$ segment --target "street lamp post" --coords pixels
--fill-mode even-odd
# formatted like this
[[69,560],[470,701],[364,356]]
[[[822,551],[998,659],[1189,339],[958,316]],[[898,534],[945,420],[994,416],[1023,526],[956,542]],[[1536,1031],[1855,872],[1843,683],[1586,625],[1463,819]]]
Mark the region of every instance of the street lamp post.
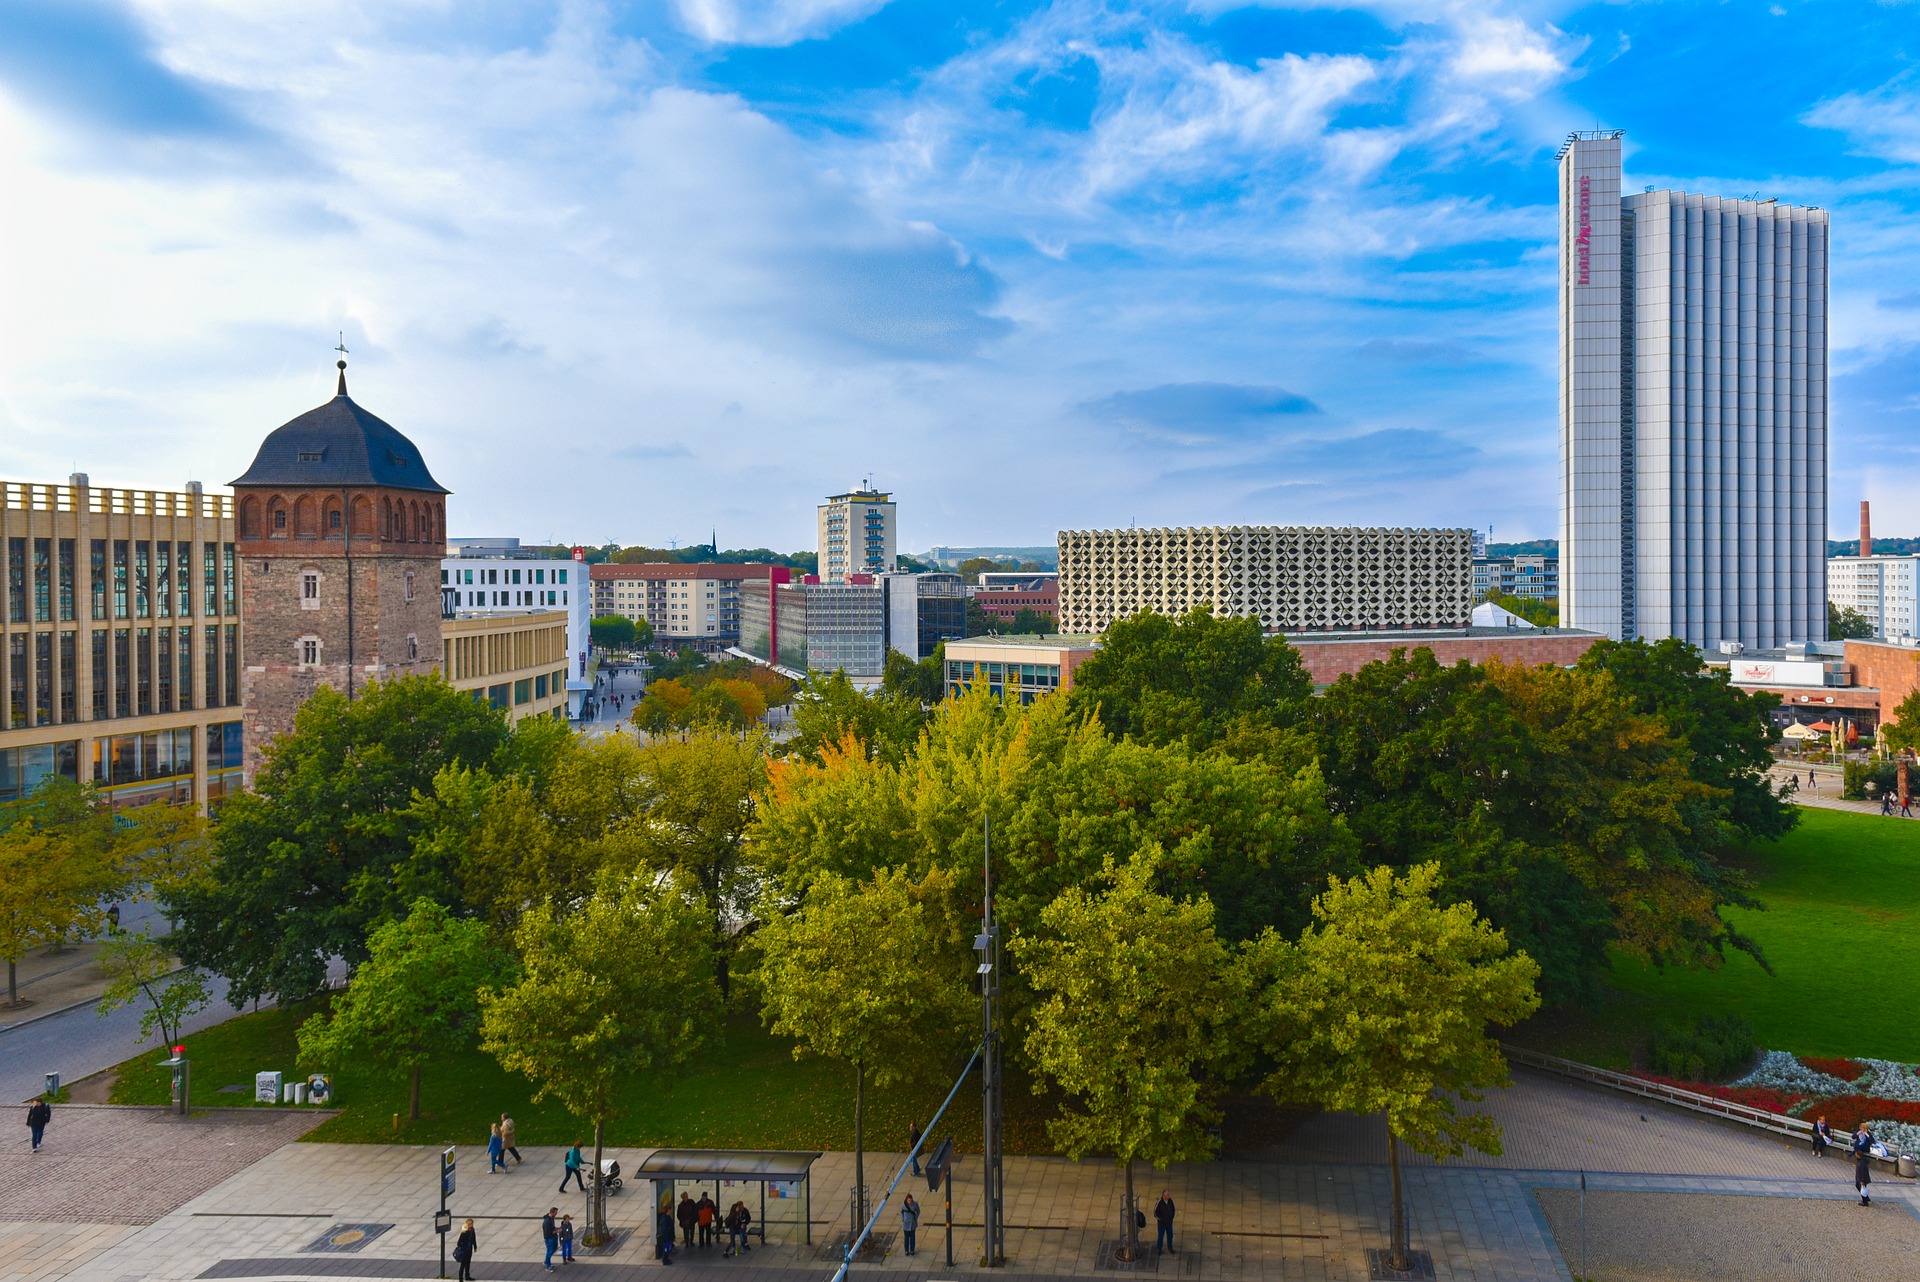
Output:
[[983,932],[975,939],[983,1005],[983,1215],[984,1237],[982,1266],[999,1267],[1006,1263],[1003,1213],[1002,1122],[1002,1052],[998,1024],[999,972],[999,931],[993,915],[990,840],[990,817],[983,816]]

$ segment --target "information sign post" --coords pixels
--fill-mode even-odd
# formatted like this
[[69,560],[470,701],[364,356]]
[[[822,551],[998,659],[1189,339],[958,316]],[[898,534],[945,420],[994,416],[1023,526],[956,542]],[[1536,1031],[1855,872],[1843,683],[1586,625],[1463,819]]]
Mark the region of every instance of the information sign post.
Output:
[[456,1146],[449,1146],[440,1154],[440,1206],[435,1215],[435,1231],[439,1241],[440,1252],[439,1279],[446,1279],[446,1264],[447,1236],[450,1231],[452,1218],[448,1205],[448,1198],[456,1189],[455,1166]]

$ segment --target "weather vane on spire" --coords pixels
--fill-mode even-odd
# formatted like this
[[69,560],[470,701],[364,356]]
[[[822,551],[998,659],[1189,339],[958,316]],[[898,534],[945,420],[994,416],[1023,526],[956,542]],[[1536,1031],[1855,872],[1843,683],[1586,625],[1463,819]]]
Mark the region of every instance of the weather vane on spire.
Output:
[[338,343],[335,349],[342,357],[336,362],[339,372],[337,390],[337,395],[345,396],[347,392],[345,381],[346,357],[348,350],[344,344],[344,333],[340,331]]

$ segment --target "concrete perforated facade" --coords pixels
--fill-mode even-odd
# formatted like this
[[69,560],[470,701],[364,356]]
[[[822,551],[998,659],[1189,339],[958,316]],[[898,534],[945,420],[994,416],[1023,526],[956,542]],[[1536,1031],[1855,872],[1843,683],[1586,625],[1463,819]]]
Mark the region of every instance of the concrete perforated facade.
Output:
[[1469,622],[1473,601],[1473,533],[1466,529],[1230,526],[1060,532],[1059,626],[1066,633],[1099,633],[1115,621],[1145,610],[1176,616],[1196,606],[1211,606],[1217,615],[1257,617],[1269,631],[1296,632],[1382,628],[1460,627]]

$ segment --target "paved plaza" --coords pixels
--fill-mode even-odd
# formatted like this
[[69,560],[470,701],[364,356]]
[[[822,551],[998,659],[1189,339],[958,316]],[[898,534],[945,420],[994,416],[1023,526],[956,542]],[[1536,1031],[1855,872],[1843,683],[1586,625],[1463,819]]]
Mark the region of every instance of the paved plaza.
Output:
[[[43,1155],[8,1160],[0,1189],[0,1226],[0,1280],[429,1277],[436,1273],[437,1148],[288,1143],[319,1115],[277,1111],[209,1113],[183,1125],[147,1109],[62,1109]],[[1658,1208],[1660,1231],[1709,1254],[1744,1224],[1804,1225],[1823,1233],[1859,1229],[1862,1241],[1831,1257],[1779,1248],[1776,1232],[1739,1259],[1755,1280],[1858,1276],[1850,1271],[1805,1271],[1808,1259],[1844,1262],[1859,1254],[1910,1265],[1920,1226],[1912,1184],[1884,1176],[1871,1209],[1855,1205],[1847,1165],[1726,1124],[1521,1069],[1514,1089],[1488,1102],[1506,1129],[1506,1154],[1439,1164],[1408,1155],[1406,1181],[1414,1244],[1432,1252],[1438,1278],[1478,1280],[1569,1279],[1567,1201],[1588,1171],[1590,1257],[1607,1263],[1599,1277],[1656,1282],[1676,1274],[1672,1255],[1633,1246],[1642,1204]],[[1384,1139],[1376,1120],[1321,1115],[1257,1158],[1136,1172],[1148,1200],[1167,1187],[1180,1205],[1176,1256],[1160,1262],[1157,1276],[1200,1279],[1366,1279],[1366,1250],[1385,1243],[1388,1197]],[[1113,1276],[1097,1267],[1101,1241],[1116,1236],[1120,1172],[1109,1162],[1020,1157],[1007,1162],[1008,1268],[993,1275],[1005,1279]],[[487,1176],[481,1151],[463,1147],[453,1211],[477,1221],[480,1280],[542,1277],[538,1218],[552,1204],[581,1217],[582,1195],[557,1193],[561,1151],[531,1147],[512,1174]],[[676,1267],[759,1282],[828,1278],[833,1268],[825,1244],[847,1228],[852,1156],[832,1152],[813,1167],[811,1248],[788,1234],[735,1261],[694,1249]],[[855,1266],[854,1276],[924,1282],[978,1273],[979,1164],[962,1157],[955,1186],[956,1266],[945,1266],[940,1202],[919,1179],[910,1183],[925,1212],[918,1255],[885,1259]],[[622,1239],[610,1255],[584,1257],[571,1270],[612,1282],[654,1268],[647,1185],[631,1181],[610,1206]],[[868,1154],[868,1178],[877,1195],[896,1168],[898,1155]],[[363,1235],[351,1252],[310,1249],[348,1225]],[[647,1149],[614,1151],[629,1174]],[[880,1227],[897,1231],[897,1193]]]

